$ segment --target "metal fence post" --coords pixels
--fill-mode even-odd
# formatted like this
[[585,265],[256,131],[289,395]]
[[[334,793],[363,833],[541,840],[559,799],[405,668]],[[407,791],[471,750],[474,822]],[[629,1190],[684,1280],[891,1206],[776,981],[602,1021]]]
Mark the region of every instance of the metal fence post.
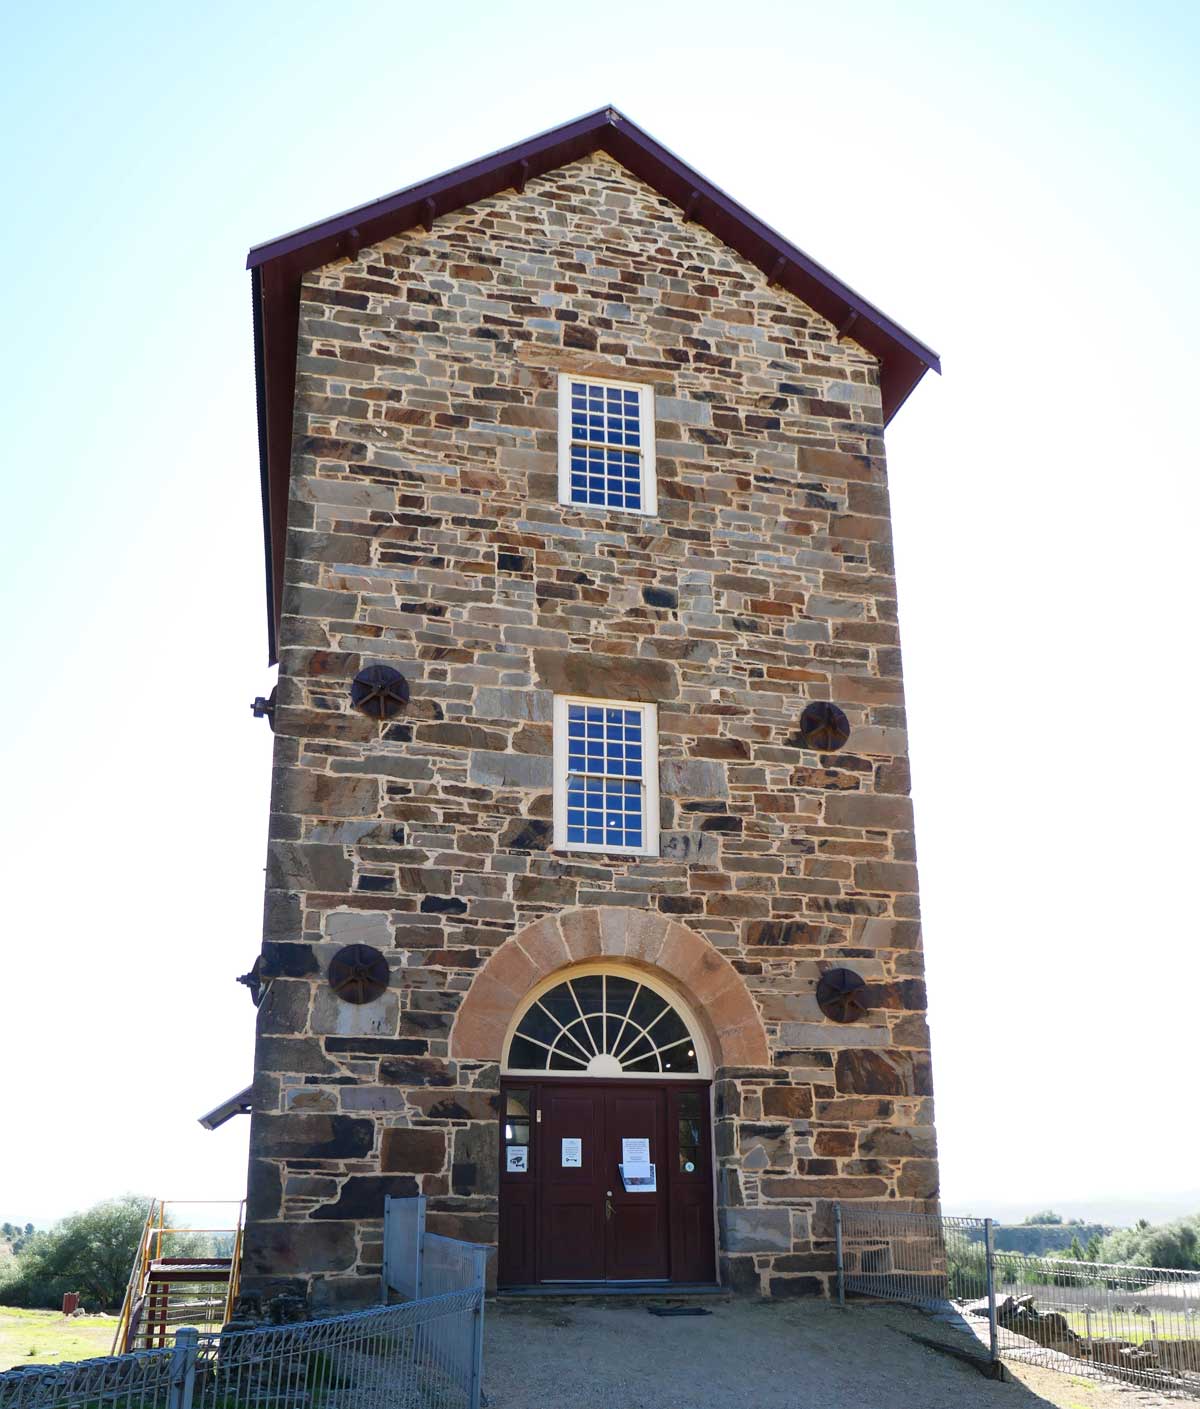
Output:
[[845,1308],[845,1287],[842,1214],[840,1202],[835,1202],[834,1211],[838,1306]]
[[393,1201],[391,1196],[384,1196],[383,1252],[382,1257],[380,1299],[381,1304],[387,1305],[389,1299],[390,1276],[389,1255],[393,1220],[395,1216],[393,1212]]
[[425,1216],[426,1202],[424,1194],[417,1197],[415,1217],[415,1260],[414,1283],[414,1299],[418,1300],[422,1298],[425,1245]]
[[486,1285],[487,1250],[480,1247],[475,1254],[475,1278],[478,1300],[473,1313],[472,1324],[472,1352],[469,1409],[480,1409],[482,1401],[482,1384],[484,1309]]
[[999,1359],[997,1315],[995,1288],[995,1257],[993,1220],[987,1217],[984,1221],[985,1248],[986,1290],[988,1307],[990,1358],[993,1363],[997,1363]]
[[172,1355],[170,1371],[170,1386],[167,1409],[190,1409],[193,1397],[199,1333],[195,1327],[183,1327],[176,1334]]

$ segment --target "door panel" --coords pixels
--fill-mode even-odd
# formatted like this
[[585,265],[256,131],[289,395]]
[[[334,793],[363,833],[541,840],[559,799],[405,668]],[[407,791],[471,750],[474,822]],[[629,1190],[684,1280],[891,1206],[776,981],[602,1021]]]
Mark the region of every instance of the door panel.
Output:
[[[604,1091],[583,1086],[555,1087],[547,1084],[540,1091],[542,1115],[539,1145],[541,1172],[541,1215],[539,1221],[539,1280],[602,1280],[605,1275],[604,1199],[605,1195],[603,1145]],[[579,1141],[579,1166],[563,1165],[563,1140]]]
[[[607,1093],[605,1116],[607,1156],[606,1167],[610,1180],[612,1214],[606,1218],[606,1276],[609,1281],[655,1279],[667,1279],[670,1275],[666,1212],[666,1186],[662,1174],[666,1154],[664,1092],[658,1088],[629,1087],[612,1089]],[[623,1162],[622,1142],[626,1139],[643,1139],[649,1142],[651,1163],[656,1164],[657,1192],[626,1192],[618,1166]]]
[[708,1090],[683,1090],[669,1087],[666,1093],[668,1113],[668,1145],[667,1178],[670,1196],[670,1239],[672,1280],[679,1282],[710,1282],[715,1280],[715,1245],[713,1223],[713,1172],[711,1167],[710,1096]]
[[528,1285],[536,1280],[535,1252],[537,1243],[535,1225],[539,1164],[534,1147],[537,1090],[533,1086],[512,1084],[503,1088],[501,1095],[501,1127],[499,1147],[499,1254],[497,1271],[498,1283],[505,1286]]

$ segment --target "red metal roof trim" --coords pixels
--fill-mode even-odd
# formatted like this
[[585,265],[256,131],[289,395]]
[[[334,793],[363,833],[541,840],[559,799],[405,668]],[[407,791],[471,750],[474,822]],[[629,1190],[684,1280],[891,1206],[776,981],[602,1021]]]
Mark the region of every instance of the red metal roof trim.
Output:
[[267,559],[270,661],[277,659],[275,634],[281,607],[297,343],[300,283],[304,274],[396,234],[526,182],[600,150],[608,154],[784,288],[789,290],[880,360],[884,421],[889,421],[927,370],[941,371],[938,355],[610,106],[358,208],[252,248],[247,259],[259,301],[255,326],[256,360],[261,368],[258,399],[260,453]]

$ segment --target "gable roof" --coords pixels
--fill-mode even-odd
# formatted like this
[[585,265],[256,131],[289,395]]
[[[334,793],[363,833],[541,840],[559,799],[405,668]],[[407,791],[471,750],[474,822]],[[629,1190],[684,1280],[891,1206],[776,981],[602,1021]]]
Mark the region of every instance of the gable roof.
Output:
[[281,607],[301,281],[304,274],[418,225],[429,230],[437,218],[508,189],[523,191],[527,181],[602,150],[767,275],[771,282],[790,291],[879,360],[884,421],[889,422],[928,368],[941,372],[938,355],[610,106],[482,158],[372,202],[250,249],[247,261],[252,283],[259,450],[265,539],[270,662],[276,661],[276,633]]

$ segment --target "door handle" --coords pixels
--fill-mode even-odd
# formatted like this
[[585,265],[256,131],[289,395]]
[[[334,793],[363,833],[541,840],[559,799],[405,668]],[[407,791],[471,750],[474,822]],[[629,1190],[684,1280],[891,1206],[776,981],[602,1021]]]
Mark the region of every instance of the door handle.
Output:
[[606,1195],[605,1204],[605,1213],[606,1221],[612,1219],[613,1215],[613,1207],[610,1195]]

